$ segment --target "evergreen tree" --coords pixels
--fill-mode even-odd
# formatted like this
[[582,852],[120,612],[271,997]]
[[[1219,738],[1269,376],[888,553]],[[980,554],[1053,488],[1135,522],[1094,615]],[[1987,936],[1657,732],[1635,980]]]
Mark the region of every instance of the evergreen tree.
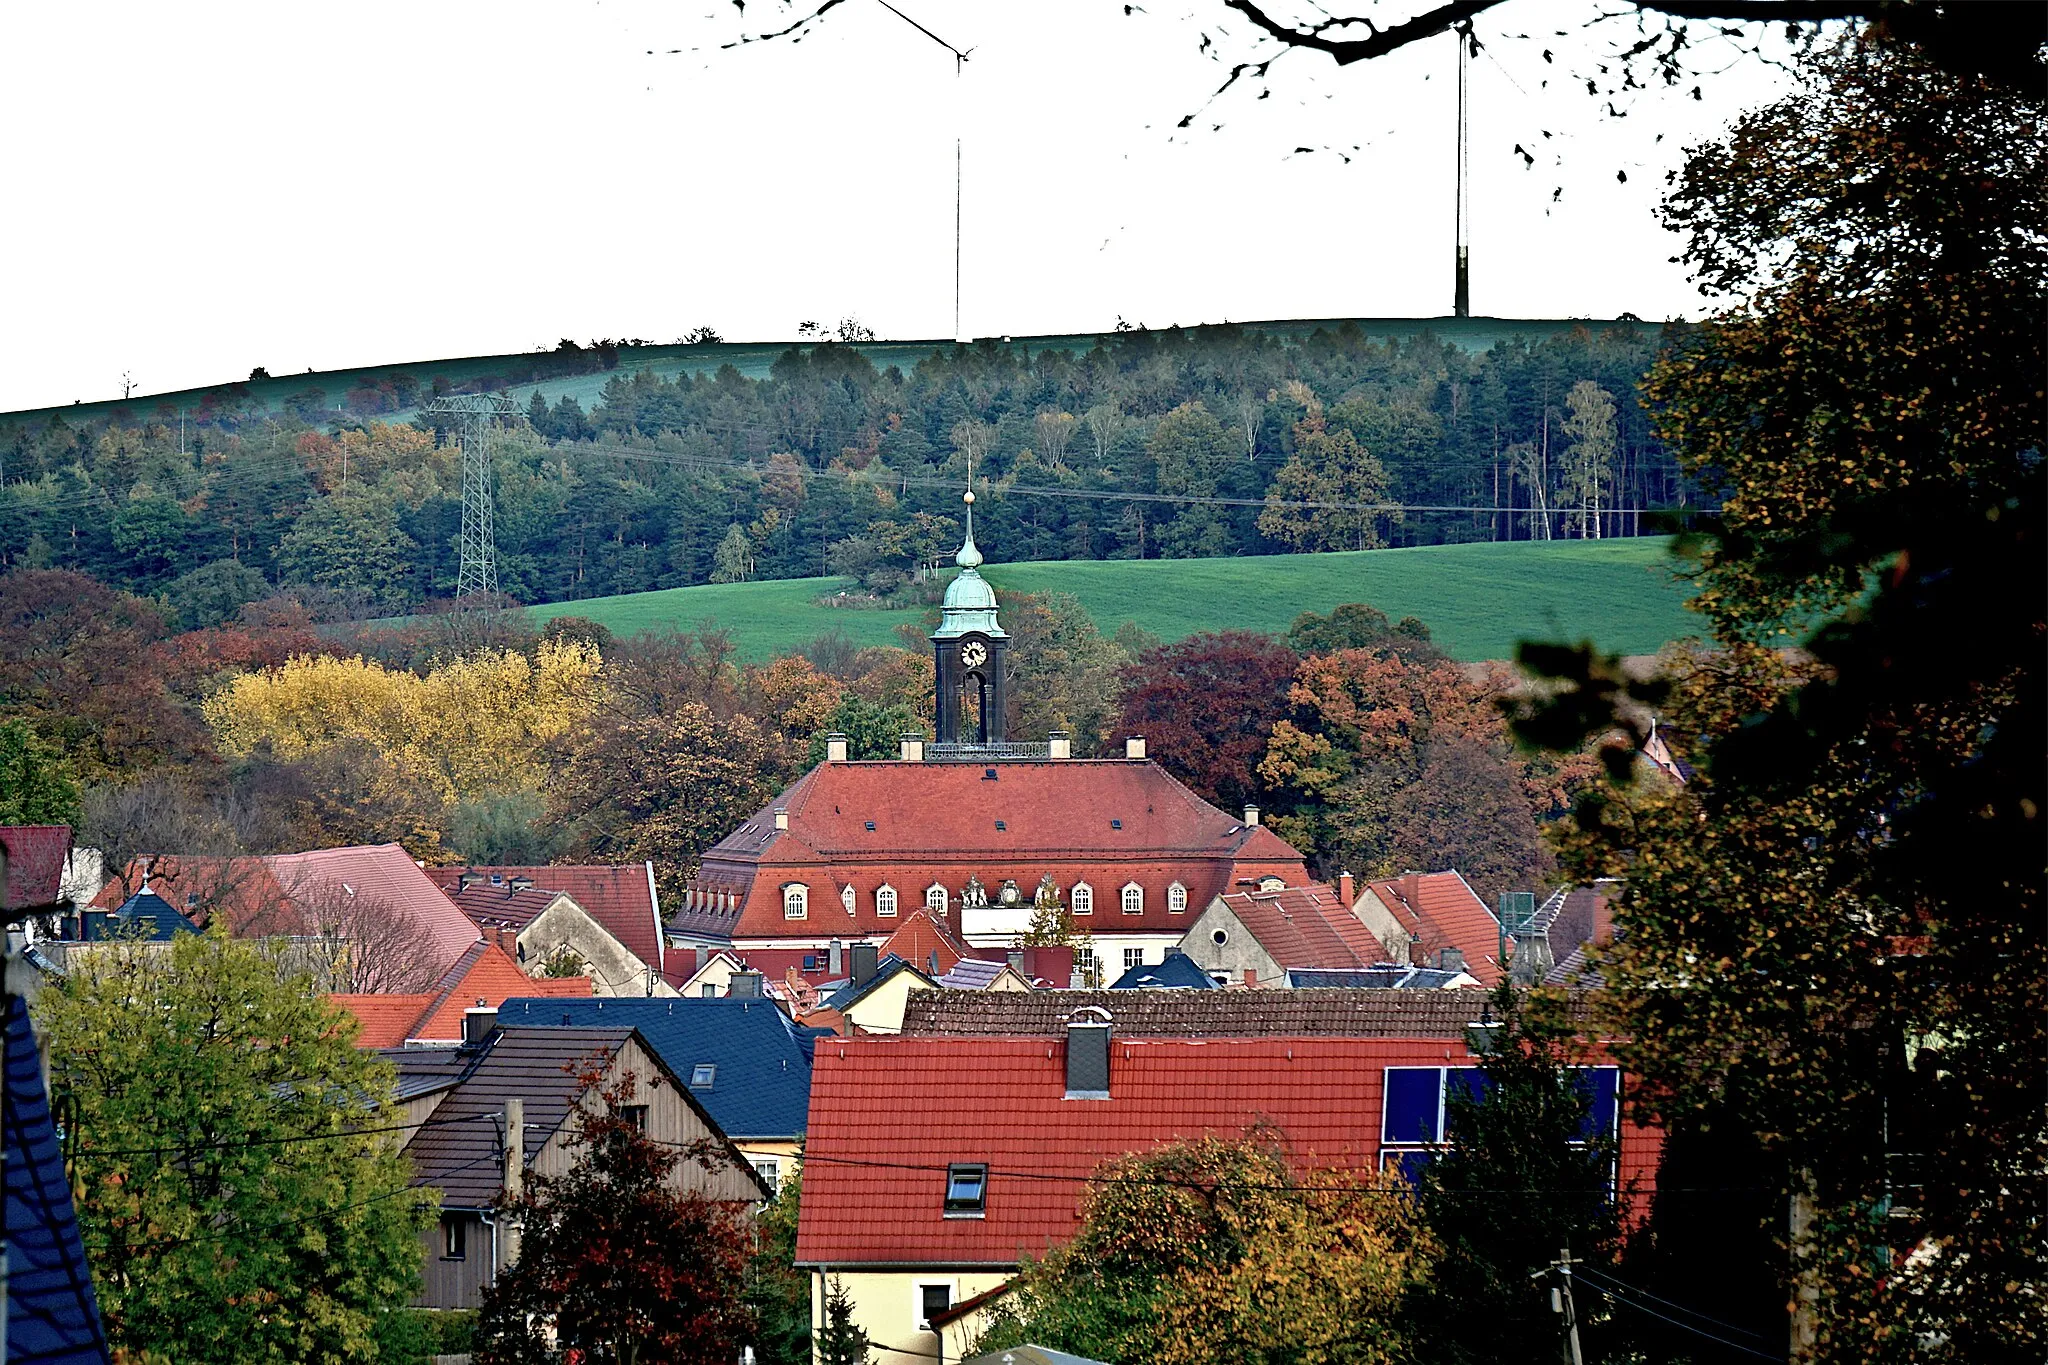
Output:
[[820,1365],[867,1365],[872,1353],[872,1343],[866,1332],[853,1320],[853,1305],[842,1284],[835,1278],[829,1285],[825,1301],[825,1321],[816,1336],[817,1359]]

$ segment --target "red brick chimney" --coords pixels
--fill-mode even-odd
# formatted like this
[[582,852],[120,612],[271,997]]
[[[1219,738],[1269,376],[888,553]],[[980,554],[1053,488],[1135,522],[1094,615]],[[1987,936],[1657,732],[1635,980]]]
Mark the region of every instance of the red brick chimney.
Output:
[[1340,872],[1338,883],[1338,892],[1344,909],[1351,910],[1356,900],[1356,895],[1353,874],[1347,870]]

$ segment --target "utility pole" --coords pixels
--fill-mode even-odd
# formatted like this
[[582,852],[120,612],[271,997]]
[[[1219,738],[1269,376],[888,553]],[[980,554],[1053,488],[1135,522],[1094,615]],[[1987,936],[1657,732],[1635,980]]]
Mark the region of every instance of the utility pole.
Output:
[[[954,318],[954,332],[957,343],[969,340],[961,330],[962,264],[962,227],[964,139],[956,130]],[[959,81],[973,48],[962,51],[939,36],[886,0],[876,0],[886,9],[951,53],[955,60],[955,117],[957,130],[961,116],[962,100]]]
[[485,439],[492,423],[518,416],[516,405],[503,394],[444,395],[424,407],[422,413],[452,417],[452,424],[461,453],[463,499],[459,539],[460,557],[456,594],[458,598],[479,594],[493,597],[498,591],[495,552],[492,470]]
[[503,1110],[503,1188],[508,1209],[499,1215],[505,1223],[501,1246],[501,1264],[493,1268],[494,1276],[519,1259],[521,1248],[521,1231],[517,1216],[510,1208],[523,1194],[523,1098],[513,1097],[505,1100]]
[[1551,1310],[1559,1317],[1561,1359],[1564,1365],[1584,1365],[1578,1330],[1578,1321],[1573,1294],[1571,1267],[1575,1263],[1567,1248],[1561,1248],[1555,1262],[1530,1274],[1530,1280],[1537,1280],[1549,1275],[1556,1275],[1557,1281],[1549,1290]]
[[1473,36],[1469,20],[1453,29],[1458,46],[1456,154],[1454,229],[1456,254],[1454,296],[1454,317],[1465,318],[1470,316],[1469,277],[1469,207],[1467,181],[1468,144],[1467,125],[1467,64]]

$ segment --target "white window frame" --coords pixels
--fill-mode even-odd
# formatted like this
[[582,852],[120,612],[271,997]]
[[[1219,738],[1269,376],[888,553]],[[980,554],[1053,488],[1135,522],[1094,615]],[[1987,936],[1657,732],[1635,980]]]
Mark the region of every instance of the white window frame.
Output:
[[1069,893],[1069,905],[1071,913],[1077,916],[1093,914],[1093,889],[1089,883],[1082,881],[1074,884]]
[[1090,945],[1075,945],[1073,949],[1075,968],[1085,971],[1094,969],[1096,963],[1095,949]]
[[1186,887],[1181,883],[1177,881],[1169,886],[1167,896],[1169,913],[1183,913],[1187,910],[1188,898]]
[[1144,965],[1144,950],[1142,946],[1128,946],[1123,949],[1123,963],[1125,972]]
[[782,1166],[782,1158],[778,1155],[766,1155],[748,1154],[749,1164],[768,1186],[771,1197],[779,1194]]
[[924,1313],[923,1291],[929,1287],[942,1287],[948,1290],[948,1308],[955,1306],[960,1302],[959,1283],[956,1279],[919,1279],[911,1285],[911,1317],[916,1326],[915,1331],[930,1332],[934,1331]]
[[1144,892],[1141,885],[1134,881],[1124,885],[1120,890],[1119,899],[1121,912],[1128,915],[1142,914],[1144,910]]
[[949,908],[949,891],[943,884],[934,882],[925,892],[925,906],[942,917],[947,915]]
[[786,920],[799,920],[806,919],[808,914],[808,885],[803,883],[787,883],[782,886],[784,916]]
[[856,891],[849,882],[842,888],[841,901],[846,912],[850,915],[856,912]]
[[878,917],[892,918],[898,915],[898,894],[892,885],[885,884],[875,890],[875,912]]

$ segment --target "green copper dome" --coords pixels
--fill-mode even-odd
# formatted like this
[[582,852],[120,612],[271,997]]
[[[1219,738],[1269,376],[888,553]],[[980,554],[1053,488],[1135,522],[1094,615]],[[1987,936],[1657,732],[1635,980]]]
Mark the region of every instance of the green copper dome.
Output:
[[962,571],[947,588],[942,603],[942,621],[933,639],[955,638],[971,631],[994,637],[1006,637],[997,620],[995,590],[978,573],[977,568],[984,560],[973,539],[972,510],[974,495],[970,490],[963,496],[966,507],[966,525],[963,545],[954,558]]

